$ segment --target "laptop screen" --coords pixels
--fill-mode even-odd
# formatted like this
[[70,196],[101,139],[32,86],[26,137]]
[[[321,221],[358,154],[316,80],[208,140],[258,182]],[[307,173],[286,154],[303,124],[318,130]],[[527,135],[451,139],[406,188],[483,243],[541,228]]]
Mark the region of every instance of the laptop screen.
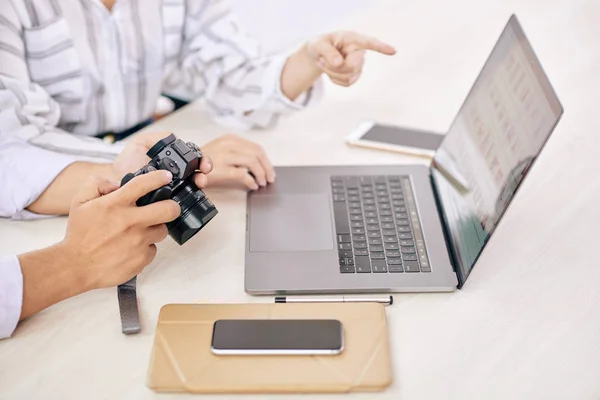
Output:
[[442,212],[459,280],[459,287],[463,284],[525,176],[562,115],[562,107],[514,14],[508,23],[437,152],[432,165],[432,177]]

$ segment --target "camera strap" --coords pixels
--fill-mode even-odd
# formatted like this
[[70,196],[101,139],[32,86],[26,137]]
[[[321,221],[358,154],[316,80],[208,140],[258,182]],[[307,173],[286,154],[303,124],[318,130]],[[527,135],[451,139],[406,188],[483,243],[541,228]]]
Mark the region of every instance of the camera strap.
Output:
[[118,300],[123,334],[132,334],[139,333],[141,329],[140,324],[139,313],[137,304],[136,283],[136,276],[126,283],[119,285],[117,289],[118,293]]

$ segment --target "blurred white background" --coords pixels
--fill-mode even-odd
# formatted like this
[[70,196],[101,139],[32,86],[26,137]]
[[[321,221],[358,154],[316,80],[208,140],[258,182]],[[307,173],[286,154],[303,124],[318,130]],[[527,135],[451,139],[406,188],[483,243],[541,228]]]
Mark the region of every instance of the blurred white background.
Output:
[[336,28],[347,18],[373,4],[375,0],[251,0],[230,0],[243,27],[250,34],[258,39],[267,53],[287,48],[299,44],[301,40]]

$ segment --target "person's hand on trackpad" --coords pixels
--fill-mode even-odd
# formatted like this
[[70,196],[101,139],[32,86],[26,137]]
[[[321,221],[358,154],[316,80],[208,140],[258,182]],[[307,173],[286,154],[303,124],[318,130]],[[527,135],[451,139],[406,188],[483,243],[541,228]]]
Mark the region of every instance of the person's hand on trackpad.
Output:
[[211,159],[213,166],[212,173],[208,176],[208,187],[229,186],[241,186],[251,190],[256,190],[269,184],[274,182],[275,178],[275,171],[265,152],[261,146],[255,143],[235,135],[225,135],[214,140],[201,147],[202,152]]

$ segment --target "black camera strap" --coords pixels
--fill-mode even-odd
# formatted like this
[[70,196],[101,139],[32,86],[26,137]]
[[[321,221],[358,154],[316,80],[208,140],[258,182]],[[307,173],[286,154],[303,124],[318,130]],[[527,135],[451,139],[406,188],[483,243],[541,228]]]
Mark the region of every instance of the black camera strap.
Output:
[[136,276],[126,283],[119,285],[117,289],[118,293],[118,300],[121,320],[122,330],[123,334],[132,334],[139,333],[141,329],[140,324],[139,313],[137,304],[136,285]]

